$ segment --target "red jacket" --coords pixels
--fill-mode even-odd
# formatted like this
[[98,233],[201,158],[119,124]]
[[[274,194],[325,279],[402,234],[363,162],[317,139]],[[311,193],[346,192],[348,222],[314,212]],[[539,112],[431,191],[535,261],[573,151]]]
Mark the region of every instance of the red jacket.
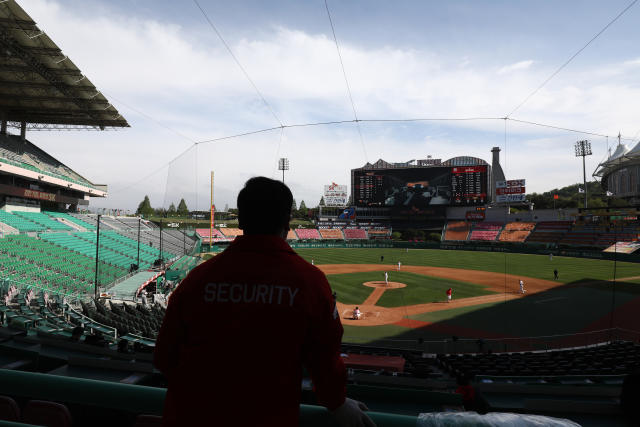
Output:
[[156,343],[154,364],[169,379],[163,418],[163,425],[226,425],[297,426],[303,364],[307,367],[314,383],[319,403],[333,410],[345,400],[346,371],[340,355],[340,346],[343,330],[326,277],[320,270],[303,260],[279,236],[238,236],[227,250],[194,269],[173,293]]

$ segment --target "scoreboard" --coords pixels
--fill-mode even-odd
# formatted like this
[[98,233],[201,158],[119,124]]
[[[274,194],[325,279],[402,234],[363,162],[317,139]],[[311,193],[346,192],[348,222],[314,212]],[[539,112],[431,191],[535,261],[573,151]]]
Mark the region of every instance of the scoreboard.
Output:
[[460,167],[453,167],[451,170],[451,205],[456,206],[481,205],[487,203],[487,166],[464,166]]
[[365,173],[355,175],[353,186],[354,195],[353,199],[356,204],[360,206],[382,206],[384,201],[384,175],[373,172],[363,172]]

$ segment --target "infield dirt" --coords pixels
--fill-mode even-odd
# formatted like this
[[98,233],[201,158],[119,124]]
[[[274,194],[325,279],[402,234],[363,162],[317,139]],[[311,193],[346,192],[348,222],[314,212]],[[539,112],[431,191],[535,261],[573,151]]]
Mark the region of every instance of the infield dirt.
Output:
[[[477,284],[485,286],[496,294],[460,299],[456,299],[454,288],[453,301],[446,303],[443,296],[443,302],[428,303],[389,308],[377,306],[376,303],[384,292],[399,288],[400,283],[388,287],[382,286],[385,282],[368,282],[361,285],[372,287],[372,292],[364,302],[358,306],[364,317],[358,320],[353,320],[352,315],[356,305],[337,303],[338,311],[341,315],[344,324],[359,326],[375,326],[391,324],[400,324],[411,327],[413,323],[407,317],[413,315],[429,312],[509,300],[522,297],[519,286],[519,281],[523,279],[526,294],[533,294],[546,291],[562,285],[562,283],[541,279],[492,272],[438,267],[412,266],[402,266],[401,271]],[[329,264],[316,266],[326,274],[341,274],[378,271],[392,271],[397,269],[397,265],[371,264]],[[425,322],[415,322],[415,328],[420,326]]]

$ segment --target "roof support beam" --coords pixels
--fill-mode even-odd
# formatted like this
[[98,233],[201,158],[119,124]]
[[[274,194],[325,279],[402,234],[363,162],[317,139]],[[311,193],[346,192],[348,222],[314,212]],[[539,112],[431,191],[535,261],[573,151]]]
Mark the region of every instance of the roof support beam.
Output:
[[0,106],[4,100],[8,101],[35,102],[44,102],[67,103],[74,103],[78,101],[90,101],[92,105],[107,105],[110,103],[105,99],[73,98],[69,98],[54,96],[35,96],[23,95],[12,93],[13,94],[4,93],[0,89]]
[[[36,72],[31,68],[26,66],[20,65],[0,64],[0,72],[24,72],[22,73],[31,72]],[[52,73],[60,75],[67,75],[82,76],[81,70],[65,69],[60,69],[48,68],[47,70]]]
[[[16,88],[20,87],[46,90],[49,89],[53,89],[52,85],[45,83],[35,83],[27,81],[4,80],[0,80],[0,89],[5,88]],[[65,85],[70,88],[76,91],[87,91],[96,92],[96,88],[93,86],[72,86],[65,83],[61,83],[61,85]]]

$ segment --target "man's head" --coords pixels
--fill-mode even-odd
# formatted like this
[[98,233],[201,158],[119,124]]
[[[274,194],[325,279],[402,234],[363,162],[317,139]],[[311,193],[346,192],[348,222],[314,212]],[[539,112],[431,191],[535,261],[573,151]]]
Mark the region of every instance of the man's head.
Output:
[[239,225],[246,235],[266,234],[279,235],[285,237],[289,227],[293,198],[291,191],[284,183],[264,177],[255,177],[248,180],[238,195],[237,201]]

